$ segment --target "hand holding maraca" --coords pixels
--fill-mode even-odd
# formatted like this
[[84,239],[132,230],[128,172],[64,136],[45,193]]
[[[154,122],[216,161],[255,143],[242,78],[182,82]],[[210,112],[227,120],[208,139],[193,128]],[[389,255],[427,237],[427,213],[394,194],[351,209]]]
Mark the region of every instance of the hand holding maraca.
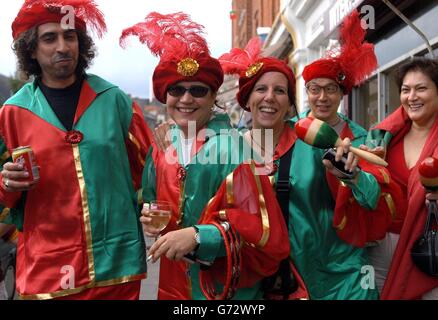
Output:
[[426,190],[426,200],[438,200],[438,159],[432,157],[428,157],[420,164],[419,168],[420,180],[422,184]]
[[[296,132],[299,138],[308,144],[318,148],[326,149],[328,148],[337,147],[337,148],[342,146],[342,142],[335,130],[326,123],[318,119],[308,117],[300,120],[295,124]],[[384,166],[388,166],[387,162],[378,156],[369,152],[350,146],[348,151],[350,151],[359,157],[371,163]]]

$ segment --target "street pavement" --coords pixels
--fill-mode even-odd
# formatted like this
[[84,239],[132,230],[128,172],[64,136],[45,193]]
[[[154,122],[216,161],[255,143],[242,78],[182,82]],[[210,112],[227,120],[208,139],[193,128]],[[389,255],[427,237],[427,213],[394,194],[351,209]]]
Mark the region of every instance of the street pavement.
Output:
[[[157,298],[158,285],[159,275],[159,260],[155,263],[149,262],[147,266],[147,278],[142,281],[140,295],[140,300],[156,300]],[[146,237],[145,238],[147,249],[154,243],[154,239]]]

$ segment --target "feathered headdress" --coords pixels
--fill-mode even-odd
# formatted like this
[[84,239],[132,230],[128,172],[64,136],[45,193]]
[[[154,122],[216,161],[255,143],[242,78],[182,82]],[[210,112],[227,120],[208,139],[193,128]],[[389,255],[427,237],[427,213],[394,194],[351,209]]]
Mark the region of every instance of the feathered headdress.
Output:
[[70,6],[74,9],[75,23],[75,28],[86,30],[87,26],[95,32],[100,39],[107,29],[103,15],[93,0],[26,0],[19,12],[12,25],[12,31],[13,39],[15,40],[24,32],[34,27],[45,23],[54,22],[60,23],[63,17],[67,15],[68,11],[64,12],[63,13],[62,8],[68,9],[67,5]]
[[165,103],[167,88],[174,83],[181,81],[200,81],[209,85],[213,91],[217,91],[223,81],[223,71],[218,61],[210,56],[209,48],[203,34],[204,27],[197,23],[193,22],[187,14],[180,12],[166,15],[155,12],[151,12],[144,21],[124,30],[119,41],[122,47],[126,47],[126,38],[132,35],[138,36],[140,42],[146,44],[153,54],[160,57],[160,63],[156,68],[153,77],[153,82],[155,96],[160,102]]
[[353,87],[362,83],[377,67],[377,59],[374,52],[374,45],[364,41],[366,32],[362,27],[358,11],[354,10],[350,15],[345,18],[340,29],[340,38],[341,48],[338,50],[334,50],[327,52],[327,56],[312,63],[304,68],[303,73],[303,77],[306,83],[316,78],[326,78],[333,79],[343,87],[345,94],[349,93]]
[[223,69],[226,74],[235,74],[239,75],[239,90],[237,94],[237,99],[241,107],[248,111],[247,103],[251,92],[257,82],[264,73],[272,71],[280,72],[284,74],[288,80],[289,89],[288,93],[291,104],[295,104],[295,90],[296,83],[294,74],[286,62],[273,57],[262,57],[261,41],[259,37],[253,37],[248,43],[244,49],[234,48],[228,53],[222,55],[219,59]]

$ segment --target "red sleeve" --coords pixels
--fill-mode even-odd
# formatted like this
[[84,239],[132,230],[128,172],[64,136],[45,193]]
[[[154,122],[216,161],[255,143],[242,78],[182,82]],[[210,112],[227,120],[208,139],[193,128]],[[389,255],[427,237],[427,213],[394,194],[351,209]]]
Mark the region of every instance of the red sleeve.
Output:
[[129,130],[128,138],[126,142],[127,149],[133,181],[136,190],[141,187],[141,182],[142,174],[145,163],[145,159],[152,141],[152,134],[150,130],[144,120],[142,112],[138,105],[134,101],[133,106],[133,114]]
[[397,219],[397,215],[405,212],[406,203],[402,195],[402,191],[397,183],[391,178],[388,170],[384,167],[371,164],[362,160],[358,163],[362,170],[371,174],[375,177],[381,189],[381,193],[376,210],[368,210],[360,206],[354,197],[351,189],[342,183],[335,177],[327,172],[327,180],[336,203],[333,221],[333,225],[336,229],[339,237],[346,242],[358,247],[363,247],[368,242],[379,240],[384,238],[386,233],[395,219]]
[[[263,278],[276,272],[281,261],[290,255],[290,247],[287,229],[279,206],[276,200],[275,194],[269,179],[267,176],[253,174],[253,168],[248,164],[242,164],[223,182],[217,194],[206,208],[201,223],[209,223],[209,221],[228,221],[235,232],[240,236],[240,263],[241,272],[238,287],[250,287]],[[215,259],[211,272],[215,274],[214,278],[224,280],[224,267],[226,263],[226,258]]]

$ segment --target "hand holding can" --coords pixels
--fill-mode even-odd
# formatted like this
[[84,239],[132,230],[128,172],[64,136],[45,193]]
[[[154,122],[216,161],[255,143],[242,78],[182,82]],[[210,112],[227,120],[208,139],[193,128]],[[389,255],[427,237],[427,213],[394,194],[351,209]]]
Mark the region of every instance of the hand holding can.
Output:
[[30,147],[20,147],[13,150],[12,155],[14,163],[7,163],[4,165],[1,173],[2,177],[3,188],[9,192],[26,191],[33,188],[39,180],[39,169],[36,163],[33,151]]

